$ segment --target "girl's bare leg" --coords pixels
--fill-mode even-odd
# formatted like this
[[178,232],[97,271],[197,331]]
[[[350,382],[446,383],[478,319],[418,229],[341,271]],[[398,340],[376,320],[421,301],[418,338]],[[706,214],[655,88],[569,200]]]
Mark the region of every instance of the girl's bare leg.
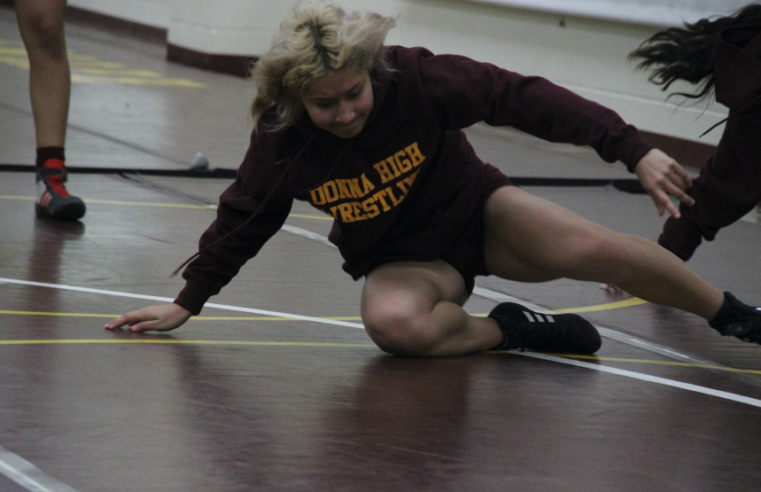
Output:
[[497,190],[488,200],[485,211],[486,229],[486,259],[489,270],[494,274],[503,278],[521,281],[545,281],[562,277],[580,280],[611,283],[636,296],[648,301],[681,309],[711,320],[722,305],[724,295],[671,253],[645,238],[615,232],[581,217],[553,203],[534,196],[516,187],[507,187]]
[[15,0],[15,6],[20,30],[30,63],[30,93],[35,126],[37,147],[63,147],[65,142],[71,87],[70,69],[67,56],[64,32],[64,12],[67,0]]

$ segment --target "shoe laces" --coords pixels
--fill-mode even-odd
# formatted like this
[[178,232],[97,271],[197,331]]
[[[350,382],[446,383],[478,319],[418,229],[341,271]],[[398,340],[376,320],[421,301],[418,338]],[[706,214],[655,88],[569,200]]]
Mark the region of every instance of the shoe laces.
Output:
[[51,194],[66,198],[70,196],[64,185],[67,179],[65,167],[63,161],[56,159],[48,159],[38,171],[39,179],[43,181],[46,187]]

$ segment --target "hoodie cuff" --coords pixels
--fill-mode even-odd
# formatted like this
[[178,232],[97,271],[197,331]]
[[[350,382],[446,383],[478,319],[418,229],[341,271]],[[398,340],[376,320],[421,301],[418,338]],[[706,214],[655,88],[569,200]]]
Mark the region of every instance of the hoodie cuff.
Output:
[[174,301],[174,303],[189,311],[194,315],[199,315],[205,303],[213,294],[209,290],[198,284],[187,282],[185,286]]
[[629,138],[624,151],[619,157],[622,162],[626,165],[627,169],[630,173],[634,173],[637,165],[640,161],[654,146],[650,143],[635,130],[635,133]]
[[632,160],[625,165],[630,173],[634,173],[637,165],[640,161],[648,152],[654,148],[652,145],[648,144],[637,148],[632,154]]

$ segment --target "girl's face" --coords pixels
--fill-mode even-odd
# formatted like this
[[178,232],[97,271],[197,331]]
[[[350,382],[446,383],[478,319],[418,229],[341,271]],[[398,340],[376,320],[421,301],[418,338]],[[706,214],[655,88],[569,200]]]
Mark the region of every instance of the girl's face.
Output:
[[359,72],[347,69],[342,69],[314,82],[308,90],[302,95],[302,102],[313,123],[319,128],[326,130],[341,138],[353,138],[361,132],[373,107],[374,101],[369,71],[365,70]]

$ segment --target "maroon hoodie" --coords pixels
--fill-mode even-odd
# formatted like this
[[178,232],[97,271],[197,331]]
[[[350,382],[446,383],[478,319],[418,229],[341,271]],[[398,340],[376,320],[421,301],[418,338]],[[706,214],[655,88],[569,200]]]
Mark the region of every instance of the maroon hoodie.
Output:
[[692,207],[680,203],[680,219],[671,217],[665,222],[663,232],[658,240],[659,244],[686,261],[690,259],[703,238],[710,241],[714,239],[719,230],[739,220],[761,201],[761,146],[759,142],[761,131],[761,24],[725,28],[718,33],[713,55],[716,100],[729,108],[729,118],[708,129],[713,131],[720,123],[727,123],[716,151],[701,167],[700,176],[694,180],[687,192],[696,201]]
[[[280,229],[289,214],[293,198],[306,201],[335,219],[329,238],[337,246],[345,261],[343,267],[355,280],[365,275],[386,248],[416,252],[415,257],[435,259],[470,221],[477,207],[476,197],[485,168],[461,130],[482,121],[495,126],[511,126],[546,140],[592,146],[606,162],[623,161],[631,171],[652,146],[612,111],[538,77],[527,77],[453,54],[436,56],[422,48],[390,47],[387,55],[394,72],[374,75],[374,106],[362,131],[352,139],[343,139],[316,127],[305,112],[295,124],[278,132],[267,129],[277,122],[274,107],[267,111],[252,134],[250,146],[232,185],[221,195],[217,218],[200,238],[200,254],[183,273],[187,284],[174,302],[197,315],[205,302],[231,280],[246,261],[255,256],[266,241]],[[235,230],[232,234],[215,244],[222,237]]]
[[714,53],[714,65],[716,100],[729,108],[731,113],[743,109],[760,102],[761,94],[761,25],[751,25],[731,28],[722,30],[718,35]]

